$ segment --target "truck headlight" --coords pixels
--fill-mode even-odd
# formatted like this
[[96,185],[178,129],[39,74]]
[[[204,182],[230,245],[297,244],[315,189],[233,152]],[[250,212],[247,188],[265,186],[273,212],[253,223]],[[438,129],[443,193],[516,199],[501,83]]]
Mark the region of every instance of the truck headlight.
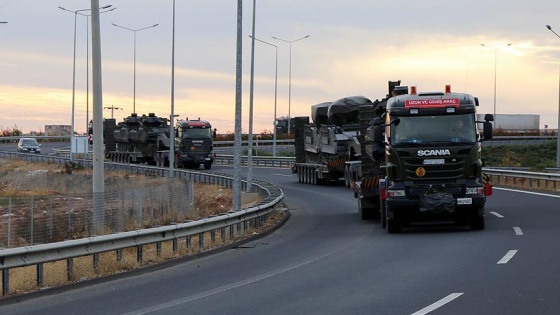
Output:
[[483,187],[466,187],[466,194],[469,195],[479,195],[483,194]]
[[405,190],[388,190],[387,192],[387,196],[390,197],[406,197]]

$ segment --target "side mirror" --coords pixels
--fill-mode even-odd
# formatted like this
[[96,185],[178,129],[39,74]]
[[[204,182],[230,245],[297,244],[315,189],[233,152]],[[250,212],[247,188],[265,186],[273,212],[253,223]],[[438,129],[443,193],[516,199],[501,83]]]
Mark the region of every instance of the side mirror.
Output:
[[494,120],[493,114],[485,114],[484,119],[487,122],[495,121]]
[[487,121],[483,123],[483,134],[484,140],[488,140],[492,139],[493,135],[493,129],[492,124],[488,121]]
[[214,138],[216,138],[217,134],[217,130],[216,127],[213,131],[212,136]]
[[373,121],[373,142],[376,143],[383,143],[384,139],[383,134],[383,130],[384,126],[382,125],[382,121],[380,117],[376,117]]

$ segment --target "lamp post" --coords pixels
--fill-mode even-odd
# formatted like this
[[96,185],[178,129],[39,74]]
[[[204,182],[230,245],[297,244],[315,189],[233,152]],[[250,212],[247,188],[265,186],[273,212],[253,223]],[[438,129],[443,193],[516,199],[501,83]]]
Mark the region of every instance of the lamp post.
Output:
[[[557,171],[560,172],[560,66],[559,69],[559,105],[558,118],[557,137],[557,159],[556,163]],[[550,25],[546,25],[547,29],[549,30],[559,38],[560,38],[560,35],[559,35],[552,29]]]
[[273,157],[276,157],[276,149],[277,139],[276,126],[277,104],[277,87],[278,59],[278,46],[262,40],[255,38],[253,38],[257,41],[271,46],[275,48],[275,89],[274,106],[273,129],[274,127],[273,136]]
[[111,119],[113,119],[114,115],[113,117],[114,110],[123,110],[123,108],[112,106],[108,107],[103,107],[103,109],[111,109]]
[[170,142],[169,167],[169,177],[172,178],[174,177],[175,151],[174,118],[179,115],[174,114],[175,85],[175,74],[174,70],[175,66],[175,20],[176,5],[175,0],[172,0],[172,28],[171,63],[171,112],[170,117],[169,136]]
[[134,36],[133,37],[133,112],[136,113],[135,106],[136,84],[136,33],[139,31],[158,26],[160,24],[156,24],[149,26],[137,29],[133,29],[121,26],[114,23],[112,23],[112,25],[129,31],[133,32]]
[[[494,81],[494,102],[493,106],[494,106],[493,110],[494,122],[494,128],[499,127],[496,123],[497,119],[496,114],[496,104],[497,76],[497,52],[499,48],[491,48],[484,44],[481,44],[481,46],[495,50],[494,51],[495,62]],[[512,44],[510,43],[505,46],[506,48]]]
[[[91,14],[87,15],[89,14],[78,13],[79,15],[87,17],[86,18],[86,132],[88,131],[89,121],[89,38],[89,18]],[[113,7],[108,10],[102,11],[100,10],[99,14],[112,11],[116,9],[117,8]]]
[[308,38],[311,35],[309,35],[304,36],[304,37],[290,41],[288,40],[282,39],[272,36],[272,38],[288,43],[289,43],[289,85],[288,116],[288,135],[290,135],[291,131],[291,60],[292,52],[291,54],[292,48],[292,43]]
[[[76,65],[76,44],[77,22],[77,16],[79,12],[90,11],[91,9],[83,9],[72,11],[60,6],[58,8],[64,11],[70,12],[74,14],[74,27],[73,50],[73,60],[72,93],[72,103],[71,126],[71,132],[70,136],[72,140],[74,133],[75,100],[75,87]],[[70,156],[70,161],[73,161],[73,154],[71,149]],[[110,5],[99,8],[102,9],[106,9],[112,6]],[[70,143],[74,143],[73,141]]]

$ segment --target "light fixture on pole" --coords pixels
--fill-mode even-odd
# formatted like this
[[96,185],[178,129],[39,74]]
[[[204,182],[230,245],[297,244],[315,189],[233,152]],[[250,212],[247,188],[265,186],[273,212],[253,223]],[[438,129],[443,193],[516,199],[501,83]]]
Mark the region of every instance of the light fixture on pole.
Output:
[[129,31],[132,31],[134,35],[133,40],[133,112],[136,113],[135,105],[136,91],[136,33],[139,31],[155,27],[159,25],[160,24],[156,24],[149,26],[137,29],[133,29],[118,25],[114,23],[112,23],[112,25]]
[[[88,132],[89,120],[89,40],[90,42],[89,33],[89,18],[91,14],[87,15],[89,14],[78,13],[78,15],[85,16],[86,18],[86,132]],[[102,11],[100,10],[99,14],[112,11],[116,9],[117,8],[113,7],[108,10]]]
[[288,110],[288,136],[290,135],[291,131],[291,67],[291,60],[292,52],[291,54],[292,48],[292,43],[308,38],[311,35],[307,35],[303,37],[295,40],[290,41],[288,40],[282,39],[272,36],[272,38],[288,43],[289,43],[289,91]]
[[275,87],[274,106],[273,127],[274,128],[273,135],[273,157],[276,157],[276,151],[277,137],[276,126],[277,104],[277,94],[278,62],[278,46],[262,40],[255,38],[253,38],[257,41],[274,47],[275,49]]
[[[494,128],[498,128],[497,122],[496,111],[496,106],[497,78],[497,52],[499,48],[491,48],[484,44],[481,44],[481,46],[494,50],[495,63],[494,80],[494,102],[493,106],[494,106],[493,110],[494,122]],[[512,45],[513,44],[509,43],[505,47]]]
[[[71,139],[74,137],[74,133],[75,125],[74,127],[75,105],[75,87],[76,65],[76,44],[77,22],[77,16],[79,12],[89,11],[92,9],[83,9],[72,11],[60,6],[58,8],[64,11],[74,13],[74,26],[73,49],[73,76],[72,82],[73,80],[72,87],[72,103],[71,126],[71,131],[70,133],[71,141],[71,145],[75,142]],[[73,150],[71,150],[70,155],[70,161],[73,161]],[[99,8],[102,9],[106,9],[112,6],[110,5]]]
[[123,108],[112,106],[108,107],[103,107],[103,109],[111,109],[111,119],[115,118],[114,117],[114,110],[123,110]]
[[[560,172],[560,66],[559,69],[559,100],[558,117],[557,138],[557,148],[556,167],[558,172]],[[551,31],[553,33],[560,39],[560,35],[559,35],[554,31],[550,25],[546,25],[547,29]]]

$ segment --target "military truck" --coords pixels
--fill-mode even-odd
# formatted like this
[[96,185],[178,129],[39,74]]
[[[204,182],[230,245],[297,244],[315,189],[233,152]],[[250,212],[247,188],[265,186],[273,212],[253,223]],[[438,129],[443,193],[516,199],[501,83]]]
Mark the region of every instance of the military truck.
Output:
[[104,120],[104,129],[110,130],[114,129],[113,133],[104,133],[105,143],[114,141],[115,145],[115,150],[110,150],[106,149],[106,156],[112,161],[124,163],[143,163],[161,166],[165,165],[168,158],[170,145],[169,126],[168,119],[156,116],[154,112],[147,115],[138,116],[135,112],[113,127],[107,125],[116,122]]
[[363,96],[350,96],[331,102],[324,102],[311,106],[311,123],[308,117],[295,117],[295,139],[294,143],[296,159],[291,171],[297,174],[297,182],[316,185],[331,181],[338,181],[344,178],[345,166],[346,161],[356,161],[360,159],[361,151],[361,146],[357,139],[360,130],[359,115],[360,106],[373,104],[369,99]]
[[[386,100],[386,111],[379,116],[373,118],[373,123],[368,129],[364,139],[365,154],[372,163],[368,165],[361,164],[362,173],[384,168],[383,172],[375,171],[379,177],[376,183],[360,181],[355,184],[355,195],[358,199],[358,205],[363,219],[379,216],[383,227],[390,233],[398,233],[403,228],[420,221],[451,220],[458,224],[468,224],[472,230],[485,229],[484,208],[487,196],[491,195],[491,186],[485,179],[482,172],[481,142],[492,138],[492,114],[485,115],[484,121],[476,121],[476,108],[479,104],[478,98],[466,93],[452,93],[450,86],[446,86],[445,92],[434,92],[416,93],[416,87],[411,87],[410,93],[394,96]],[[482,133],[478,129],[478,125],[482,125]]]
[[175,132],[175,143],[176,151],[175,162],[178,167],[198,168],[202,163],[205,169],[211,169],[214,160],[213,147],[213,140],[216,136],[216,129],[212,130],[211,124],[207,121],[198,119],[194,120],[190,120],[187,118],[184,120],[178,120]]
[[114,143],[114,150],[109,150],[106,146],[106,156],[112,161],[124,163],[143,163],[155,165],[161,167],[169,165],[170,141],[174,141],[174,163],[177,168],[183,167],[198,168],[202,163],[205,169],[210,169],[214,161],[213,148],[213,139],[217,130],[212,131],[211,125],[208,121],[187,119],[178,121],[173,136],[169,136],[170,128],[168,119],[156,116],[155,113],[139,116],[133,113],[115,126],[115,120],[104,120],[104,130],[115,130],[111,133],[104,133],[106,143]]

